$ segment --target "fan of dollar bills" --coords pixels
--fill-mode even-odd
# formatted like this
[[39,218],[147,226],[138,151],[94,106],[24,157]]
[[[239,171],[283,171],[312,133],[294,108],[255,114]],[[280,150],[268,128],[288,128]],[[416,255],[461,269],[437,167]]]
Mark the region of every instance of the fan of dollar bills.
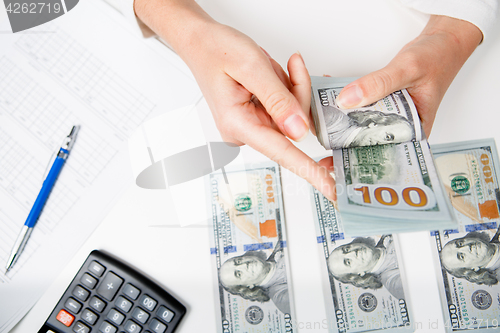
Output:
[[500,230],[499,226],[500,214],[498,206],[500,195],[498,179],[499,163],[496,146],[493,139],[445,144],[433,146],[433,152],[437,168],[453,206],[458,223],[454,229],[431,231],[431,235],[436,261],[442,308],[447,332],[453,332],[470,330],[476,332],[498,332],[500,328],[500,307],[498,306],[500,298]]
[[377,234],[452,228],[456,226],[450,203],[439,179],[429,147],[422,129],[415,106],[406,90],[398,91],[373,104],[357,109],[340,109],[337,104],[337,97],[343,87],[353,79],[347,78],[312,77],[312,102],[311,107],[318,139],[326,149],[332,149],[337,187],[338,207],[347,234],[356,236]]
[[[212,218],[211,245],[214,268],[218,332],[292,332],[301,326],[295,316],[283,207],[283,200],[278,165],[274,164],[211,174],[209,181]],[[450,198],[458,223],[453,229],[435,230],[438,223],[432,226],[430,234],[436,245],[434,251],[446,331],[497,332],[500,327],[498,301],[500,297],[500,236],[498,203],[500,196],[498,181],[499,163],[494,140],[474,141],[433,146],[437,170],[443,183],[445,195]],[[347,235],[343,219],[334,205],[318,191],[311,187],[313,214],[320,253],[325,306],[328,320],[324,324],[330,333],[349,332],[412,332],[420,325],[414,319],[403,267],[397,233],[381,232],[364,237]],[[427,154],[419,141],[405,144],[394,144],[392,149],[420,149],[426,153],[416,160],[418,164]],[[385,219],[378,221],[369,215],[370,222],[384,224],[378,230],[396,228],[404,222],[396,220],[391,227]],[[392,185],[384,184],[388,188],[397,188]]]

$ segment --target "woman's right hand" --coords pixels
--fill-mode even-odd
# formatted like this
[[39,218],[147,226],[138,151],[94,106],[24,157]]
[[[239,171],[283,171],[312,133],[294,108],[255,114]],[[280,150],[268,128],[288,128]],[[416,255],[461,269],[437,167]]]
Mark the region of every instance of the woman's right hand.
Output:
[[212,112],[216,124],[224,140],[240,145],[247,144],[308,181],[332,201],[336,200],[335,183],[328,170],[315,162],[290,142],[285,136],[299,142],[307,135],[309,128],[310,90],[310,78],[301,56],[297,54],[292,55],[288,63],[289,77],[278,63],[274,60],[249,37],[234,29],[214,21],[193,1],[173,0],[135,0],[135,9],[138,17],[160,36],[167,41],[191,69]]

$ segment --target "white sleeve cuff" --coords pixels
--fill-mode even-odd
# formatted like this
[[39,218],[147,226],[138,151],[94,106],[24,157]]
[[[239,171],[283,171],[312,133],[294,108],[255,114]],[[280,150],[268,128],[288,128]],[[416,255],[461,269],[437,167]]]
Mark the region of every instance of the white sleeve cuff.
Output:
[[422,12],[430,14],[447,16],[467,21],[473,24],[479,28],[483,35],[483,40],[487,38],[491,29],[495,22],[497,15],[498,0],[401,0],[402,3],[407,6]]
[[136,33],[141,35],[146,38],[150,37],[155,36],[155,33],[148,27],[135,15],[134,6],[134,0],[104,0],[120,12],[130,23],[132,27],[136,32]]

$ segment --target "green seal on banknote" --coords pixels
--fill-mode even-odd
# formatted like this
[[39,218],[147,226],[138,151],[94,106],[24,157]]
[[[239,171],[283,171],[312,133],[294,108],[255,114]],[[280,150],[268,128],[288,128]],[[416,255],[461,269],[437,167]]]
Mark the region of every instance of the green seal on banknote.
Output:
[[264,312],[260,307],[253,305],[248,308],[245,312],[245,317],[247,321],[248,322],[253,325],[257,325],[257,324],[261,323],[264,317]]
[[247,194],[240,194],[236,196],[234,204],[235,209],[241,212],[245,212],[249,210],[252,206],[252,201],[249,195]]
[[451,181],[451,187],[453,191],[459,194],[462,194],[467,192],[470,188],[470,182],[465,176],[459,175],[454,177]]
[[370,312],[374,311],[378,304],[377,299],[374,294],[368,293],[364,293],[358,297],[358,305],[361,310],[365,312]]
[[472,304],[478,309],[481,310],[485,310],[489,308],[492,304],[492,299],[491,294],[484,290],[476,290],[471,297]]

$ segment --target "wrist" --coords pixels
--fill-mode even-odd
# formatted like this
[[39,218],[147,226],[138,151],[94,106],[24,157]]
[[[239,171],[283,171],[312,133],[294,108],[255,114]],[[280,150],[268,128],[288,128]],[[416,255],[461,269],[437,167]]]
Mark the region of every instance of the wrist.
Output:
[[432,15],[428,23],[420,35],[441,35],[447,46],[456,50],[456,55],[460,57],[463,62],[467,59],[481,42],[483,37],[481,30],[472,23],[462,20],[445,16],[436,15]]
[[137,17],[159,36],[163,39],[182,57],[182,53],[187,53],[195,44],[200,31],[206,31],[207,24],[216,23],[194,0],[134,0],[134,10]]

